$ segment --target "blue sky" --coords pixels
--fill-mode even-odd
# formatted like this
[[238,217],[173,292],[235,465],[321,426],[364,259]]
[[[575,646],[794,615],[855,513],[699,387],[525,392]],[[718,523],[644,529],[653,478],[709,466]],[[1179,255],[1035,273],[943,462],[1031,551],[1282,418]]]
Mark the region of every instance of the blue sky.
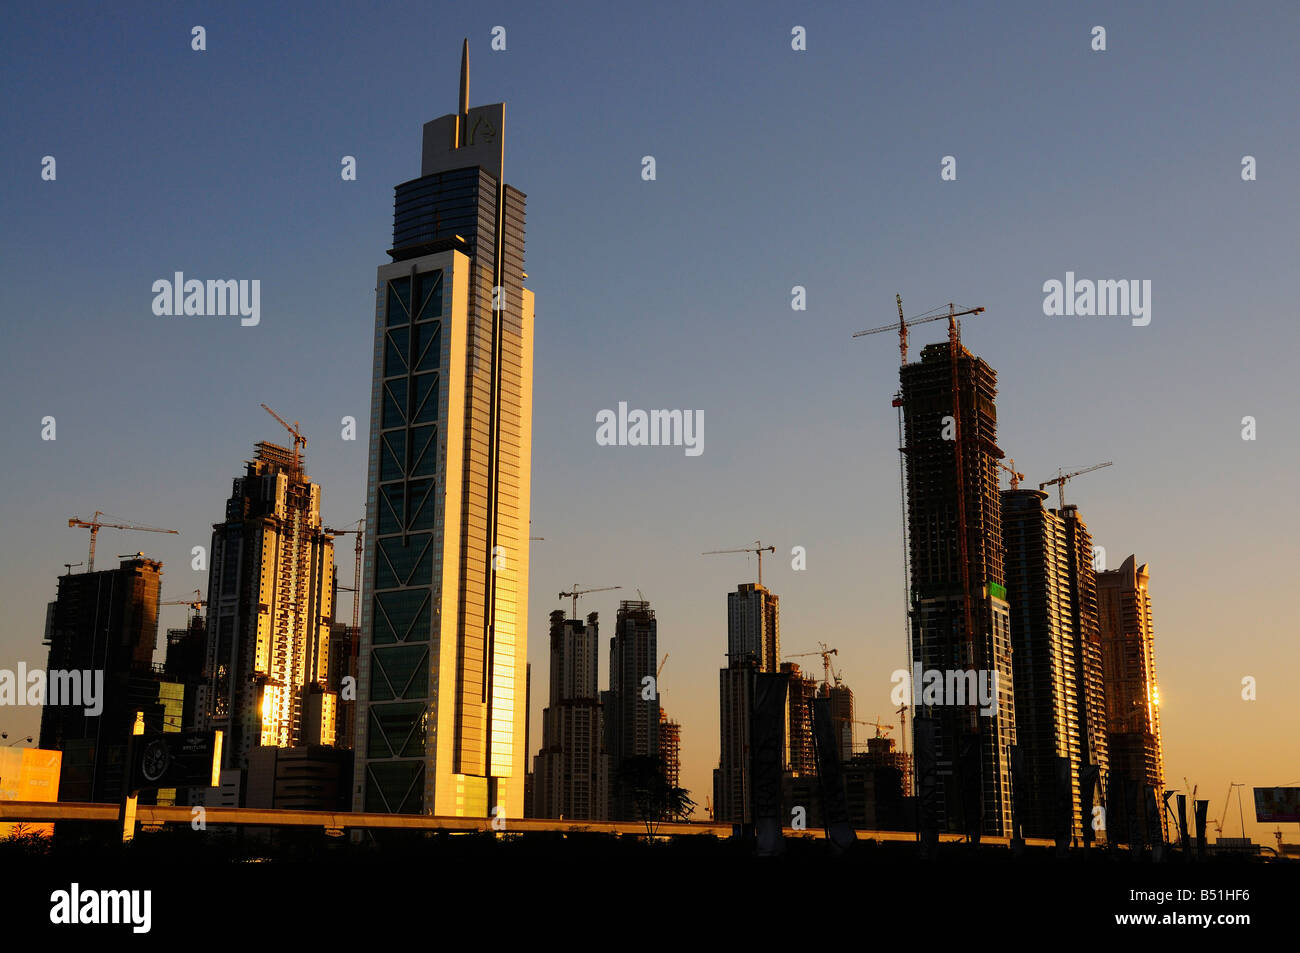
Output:
[[[1296,7],[1291,4],[741,4],[566,5],[322,4],[292,15],[251,5],[182,4],[11,10],[0,45],[6,111],[0,122],[0,301],[3,305],[0,550],[0,666],[44,663],[41,626],[62,563],[85,559],[86,534],[65,521],[98,510],[182,531],[176,536],[102,532],[99,565],[137,548],[165,561],[167,598],[207,585],[190,567],[255,441],[285,436],[259,402],[304,425],[309,473],[322,484],[326,521],[345,526],[363,512],[366,443],[339,440],[340,417],[368,418],[374,271],[390,246],[393,185],[418,176],[421,123],[455,109],[460,38],[470,37],[472,103],[506,101],[506,179],[528,195],[527,273],[536,297],[533,485],[532,658],[545,687],[544,619],[570,584],[624,586],[583,601],[612,628],[617,599],[642,591],[658,610],[666,708],[684,724],[684,779],[702,806],[717,757],[717,671],[725,651],[725,592],[755,576],[745,556],[699,556],[760,538],[778,548],[763,575],[782,600],[782,650],[794,654],[830,642],[864,719],[889,718],[889,674],[904,664],[893,335],[852,340],[852,332],[891,321],[897,291],[909,316],[951,301],[988,310],[964,323],[964,342],[999,371],[999,443],[1034,484],[1065,466],[1115,461],[1067,488],[1115,566],[1131,551],[1151,566],[1168,778],[1217,793],[1231,780],[1267,786],[1297,781],[1295,612],[1297,421],[1295,270],[1297,246]],[[151,284],[180,270],[190,277],[261,279],[262,322],[153,316]],[[705,451],[597,446],[595,415],[618,405],[704,410]],[[1066,275],[1152,281],[1152,320],[1044,316],[1042,284]],[[0,711],[0,729],[34,731],[37,713]],[[912,354],[944,334],[938,322],[915,331]],[[1258,701],[1240,700],[1242,676],[1259,678]],[[357,156],[358,180],[340,180],[341,156]],[[807,52],[790,50],[792,26],[807,27]],[[790,570],[789,550],[807,547],[808,570]],[[1258,181],[1241,181],[1242,156],[1256,156]],[[506,26],[506,52],[489,50],[493,26]],[[194,24],[206,27],[207,51],[189,49]],[[807,288],[807,311],[791,311],[792,286]],[[57,441],[39,439],[43,416],[57,418]],[[42,156],[57,158],[57,180],[41,181]],[[1106,26],[1107,50],[1091,50],[1092,26]],[[957,180],[940,181],[943,156],[956,157]],[[1245,415],[1257,418],[1258,440],[1240,439]],[[657,180],[641,180],[643,155],[656,157]]]

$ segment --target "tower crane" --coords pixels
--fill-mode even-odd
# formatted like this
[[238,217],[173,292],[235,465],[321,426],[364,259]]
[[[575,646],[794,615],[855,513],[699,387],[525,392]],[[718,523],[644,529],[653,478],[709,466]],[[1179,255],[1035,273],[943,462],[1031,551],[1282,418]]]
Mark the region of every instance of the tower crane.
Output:
[[161,605],[187,605],[193,612],[198,612],[200,608],[208,605],[207,601],[200,598],[201,594],[201,590],[197,589],[194,592],[194,599],[188,599],[170,600],[158,603]]
[[1226,818],[1226,813],[1228,805],[1234,785],[1230,782],[1225,799],[1225,804],[1218,819],[1210,819],[1215,826],[1219,837],[1223,837],[1223,822]]
[[352,628],[356,630],[359,626],[360,579],[363,551],[364,529],[364,518],[360,518],[354,529],[342,530],[326,527],[322,527],[322,532],[337,536],[351,534],[355,534],[355,555],[354,574]]
[[669,657],[669,653],[665,653],[664,657],[660,662],[656,672],[655,679],[656,685],[657,685],[664,666]]
[[[954,304],[950,303],[946,313],[929,313],[907,320],[902,316],[901,295],[895,295],[900,318],[897,324],[893,323],[855,333],[854,338],[879,333],[897,328],[900,341],[900,357],[905,365],[907,350],[907,329],[915,325],[947,318],[948,326],[952,399],[952,417],[954,424],[954,461],[957,491],[957,530],[963,600],[964,637],[967,646],[968,664],[980,667],[974,656],[976,644],[972,606],[964,487],[962,417],[960,400],[958,359],[961,350],[959,317],[984,313],[984,307],[977,307],[957,312]],[[901,395],[895,399],[895,406],[901,406]]]
[[899,334],[901,365],[907,364],[908,328],[919,324],[931,322],[947,318],[954,319],[958,317],[982,313],[985,309],[981,307],[955,313],[954,305],[948,304],[948,313],[935,309],[938,313],[929,312],[911,319],[904,319],[901,296],[896,294],[896,302],[900,321],[853,333],[852,337],[856,338],[898,329]]
[[829,673],[830,679],[823,679],[826,683],[828,692],[833,679],[833,684],[838,688],[841,684],[842,680],[840,675],[833,667],[830,663],[829,658],[830,654],[838,654],[836,650],[832,650],[823,642],[819,642],[823,656],[824,668],[827,673]]
[[1053,484],[1058,486],[1058,497],[1060,509],[1064,510],[1064,486],[1066,482],[1080,475],[1113,465],[1113,462],[1109,461],[1064,474],[1058,467],[1058,477],[1039,484],[1040,492]]
[[1009,457],[1008,463],[1004,464],[1001,460],[996,460],[996,464],[1000,469],[1005,470],[1010,474],[1010,482],[1012,490],[1018,490],[1020,482],[1025,479],[1025,474],[1016,471],[1014,459]]
[[359,628],[360,583],[363,549],[365,517],[358,519],[355,529],[341,530],[323,527],[322,532],[334,535],[355,534],[355,553],[352,616],[352,630],[349,634],[350,651],[348,674],[355,677],[358,671],[357,660],[360,637]]
[[[1242,810],[1241,794],[1238,790],[1239,814],[1239,818],[1241,825],[1242,837],[1244,841],[1246,837],[1244,826],[1244,814]],[[1234,782],[1230,785],[1229,794],[1229,798],[1231,793],[1231,788],[1242,788],[1246,785],[1241,782]],[[1226,802],[1225,804],[1225,812],[1226,810]]]
[[572,597],[572,618],[577,620],[577,601],[580,596],[595,592],[616,590],[622,588],[621,586],[590,588],[592,589],[579,589],[578,584],[574,584],[571,591],[558,593],[559,598]]
[[758,557],[758,584],[762,586],[762,554],[765,552],[775,552],[775,546],[764,547],[760,541],[756,541],[753,547],[713,551],[708,551],[701,554],[707,555],[714,554],[751,553],[757,553]]
[[906,761],[907,751],[907,713],[909,706],[903,702],[897,710],[900,720],[901,729],[900,734],[901,742],[900,746],[904,757],[904,776],[903,780],[904,796],[911,796],[911,776],[910,767]]
[[[955,305],[949,304],[949,342],[952,403],[952,415],[954,423],[954,463],[956,488],[959,546],[965,632],[967,647],[967,665],[976,668],[983,668],[982,660],[974,657],[976,642],[974,629],[968,548],[968,527],[965,508],[964,447],[961,426],[962,417],[959,384],[960,325],[956,320]],[[977,733],[980,725],[975,711],[972,707],[970,716]],[[985,310],[980,307],[961,314],[977,314]]]
[[[907,354],[907,328],[914,325],[947,318],[950,368],[956,496],[956,522],[962,601],[962,619],[966,664],[973,668],[984,668],[982,639],[976,639],[972,594],[964,470],[965,445],[962,430],[962,411],[959,370],[959,357],[962,352],[959,317],[984,313],[984,307],[976,307],[957,312],[953,303],[948,304],[947,314],[931,312],[908,321],[902,316],[901,295],[896,295],[899,317],[899,322],[859,332],[854,337],[866,336],[897,328],[900,342],[900,359],[905,366]],[[902,446],[903,424],[903,398],[901,391],[894,397],[893,406],[899,408],[900,462],[900,485],[903,481],[907,449]],[[977,735],[982,734],[982,725],[973,706],[969,711],[969,728]],[[908,572],[907,518],[904,513],[904,560],[905,578]],[[910,579],[904,582],[908,606],[911,601]]]
[[875,737],[880,738],[885,737],[882,730],[893,730],[895,726],[881,723],[878,717],[875,721],[866,721],[854,719],[854,723],[874,727],[876,732]]
[[87,572],[94,572],[94,558],[98,531],[102,528],[113,528],[125,530],[173,534],[177,534],[178,531],[129,523],[107,523],[99,520],[100,516],[109,515],[97,510],[91,520],[87,521],[74,517],[68,520],[68,527],[90,528],[90,536],[89,553],[87,563]]
[[[823,683],[829,686],[831,676],[831,668],[829,656],[838,654],[837,649],[833,648],[829,648],[823,643],[817,643],[822,647],[817,651],[813,651],[784,656],[786,660],[790,659],[818,655],[823,659],[824,675]],[[836,685],[839,681],[839,678],[836,674]]]
[[293,466],[296,473],[301,473],[301,449],[305,447],[307,442],[305,437],[301,434],[299,422],[295,421],[292,426],[266,404],[259,405],[278,421],[292,435],[294,448],[293,453]]
[[[1227,793],[1225,796],[1225,803],[1218,819],[1211,819],[1210,823],[1214,824],[1219,837],[1223,838],[1223,827],[1231,797],[1234,788],[1244,787],[1246,784],[1239,782],[1230,782]],[[1241,810],[1241,799],[1239,793],[1239,814],[1241,818],[1242,837],[1245,838],[1244,823],[1244,815]]]

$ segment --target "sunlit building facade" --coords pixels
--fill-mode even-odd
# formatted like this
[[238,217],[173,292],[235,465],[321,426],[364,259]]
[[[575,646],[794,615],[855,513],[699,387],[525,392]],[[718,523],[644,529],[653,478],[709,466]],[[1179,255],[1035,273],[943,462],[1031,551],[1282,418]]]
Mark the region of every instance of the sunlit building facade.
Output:
[[[1066,799],[1072,807],[1072,834],[1080,835],[1079,778],[1081,751],[1072,590],[1074,586],[1065,522],[1056,511],[1044,508],[1045,492],[1017,488],[1001,491],[1006,586],[1011,607],[1012,647],[1015,671],[1016,732],[1026,774],[1021,787],[1027,802],[1014,804],[1026,837],[1051,837],[1057,831],[1059,804]],[[1064,787],[1060,787],[1059,758],[1069,761]]]
[[1080,794],[1086,802],[1094,803],[1100,792],[1096,786],[1110,771],[1101,640],[1098,612],[1096,554],[1091,534],[1075,505],[1070,504],[1059,510],[1066,536],[1066,555],[1071,586],[1069,612],[1073,634],[1076,683],[1076,700],[1081,766],[1091,766],[1098,769],[1092,790],[1087,790],[1081,781]]
[[326,690],[333,616],[334,537],[324,531],[321,520],[321,487],[307,479],[300,456],[282,446],[260,441],[243,477],[235,478],[224,521],[213,525],[208,602],[206,686],[201,702],[202,730],[223,730],[222,762],[226,769],[246,769],[253,748],[334,743],[335,693]]
[[[1164,794],[1164,774],[1159,690],[1157,681],[1148,564],[1138,565],[1131,554],[1118,570],[1097,572],[1098,615],[1101,639],[1110,769],[1143,786],[1153,787],[1157,800]],[[1163,812],[1159,812],[1161,827],[1166,827]]]
[[468,107],[468,60],[463,53],[460,110],[424,124],[421,178],[396,186],[392,262],[379,267],[377,278],[361,643],[359,652],[354,807],[366,812],[523,817],[532,369],[533,295],[523,287],[524,195],[503,182],[504,104]]

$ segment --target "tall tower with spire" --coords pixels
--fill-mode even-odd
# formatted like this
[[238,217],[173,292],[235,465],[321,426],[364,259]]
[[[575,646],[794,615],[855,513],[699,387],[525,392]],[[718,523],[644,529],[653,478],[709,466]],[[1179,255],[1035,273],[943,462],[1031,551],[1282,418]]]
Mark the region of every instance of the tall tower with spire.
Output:
[[367,812],[523,817],[533,321],[533,294],[523,287],[525,195],[503,182],[504,103],[470,107],[467,40],[462,49],[458,111],[424,124],[421,176],[396,186],[391,262],[379,266],[377,276],[363,614],[358,676],[355,808]]

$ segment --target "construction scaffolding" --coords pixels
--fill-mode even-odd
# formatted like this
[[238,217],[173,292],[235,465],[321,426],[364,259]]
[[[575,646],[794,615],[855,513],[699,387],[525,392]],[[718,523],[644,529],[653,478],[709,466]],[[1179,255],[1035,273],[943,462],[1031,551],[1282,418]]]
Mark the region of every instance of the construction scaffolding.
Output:
[[664,774],[669,786],[675,788],[680,786],[680,768],[681,726],[679,722],[668,718],[662,706],[659,710],[659,732],[658,736],[659,756],[664,767]]

